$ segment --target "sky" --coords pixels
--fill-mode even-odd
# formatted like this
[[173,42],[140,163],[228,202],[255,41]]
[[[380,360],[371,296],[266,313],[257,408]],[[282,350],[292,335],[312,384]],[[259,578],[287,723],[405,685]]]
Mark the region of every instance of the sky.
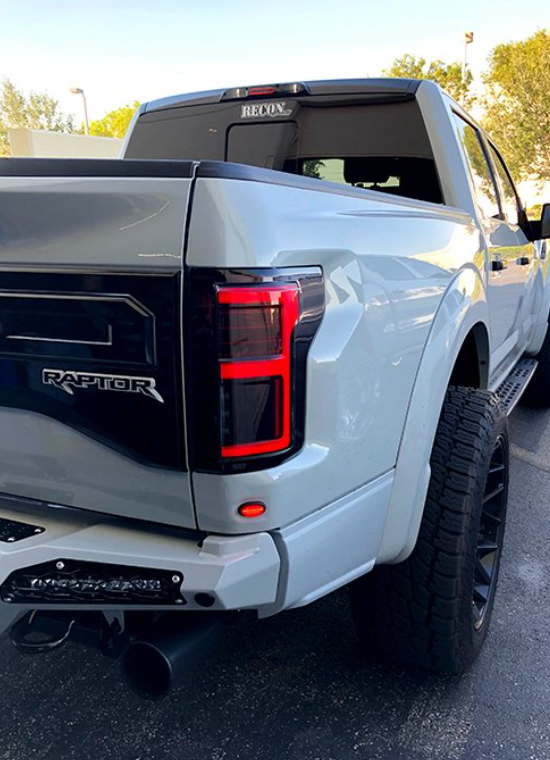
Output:
[[24,92],[44,90],[57,99],[63,112],[75,114],[78,123],[83,119],[81,98],[69,93],[71,86],[85,89],[90,119],[99,118],[108,111],[136,100],[141,102],[179,93],[261,83],[375,76],[406,52],[448,62],[462,59],[464,31],[475,31],[474,43],[468,46],[468,61],[476,77],[485,69],[488,52],[498,43],[525,38],[539,28],[550,28],[550,2],[543,0],[463,0],[330,0],[93,0],[0,0],[0,79],[7,77]]

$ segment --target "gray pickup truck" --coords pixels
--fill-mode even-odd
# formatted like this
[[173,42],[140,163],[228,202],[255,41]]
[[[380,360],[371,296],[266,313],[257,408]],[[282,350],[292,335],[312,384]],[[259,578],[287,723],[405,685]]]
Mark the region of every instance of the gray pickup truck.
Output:
[[166,693],[213,643],[227,617],[249,609],[264,618],[311,602],[348,584],[360,639],[389,658],[439,671],[461,673],[476,656],[486,635],[495,594],[505,526],[509,454],[507,416],[523,393],[531,405],[550,406],[550,289],[544,240],[550,236],[550,205],[537,223],[528,220],[502,158],[492,141],[464,110],[430,81],[380,79],[271,85],[172,97],[140,106],[127,136],[121,161],[10,159],[0,161],[0,622],[20,651],[49,651],[70,638],[121,657],[130,684],[153,697]]

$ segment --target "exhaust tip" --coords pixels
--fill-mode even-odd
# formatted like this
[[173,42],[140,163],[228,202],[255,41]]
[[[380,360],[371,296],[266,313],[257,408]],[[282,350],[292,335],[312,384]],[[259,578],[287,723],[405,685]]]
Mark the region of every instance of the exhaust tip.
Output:
[[150,699],[161,699],[180,684],[188,674],[213,647],[219,639],[221,630],[221,615],[213,613],[195,613],[188,615],[177,614],[168,614],[149,629],[148,634],[132,642],[127,648],[122,661],[123,674],[130,688],[143,697]]
[[170,662],[160,649],[150,642],[144,641],[137,641],[129,645],[123,659],[123,673],[130,688],[143,697],[154,700],[160,699],[168,694],[172,687],[172,668]]

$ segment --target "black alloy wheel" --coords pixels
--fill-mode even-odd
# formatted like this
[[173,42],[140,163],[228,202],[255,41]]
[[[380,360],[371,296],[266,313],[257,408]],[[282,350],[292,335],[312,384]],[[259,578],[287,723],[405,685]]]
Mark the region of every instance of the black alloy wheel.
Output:
[[472,606],[474,626],[477,631],[484,625],[487,609],[491,606],[495,592],[504,535],[504,520],[508,480],[507,455],[507,443],[501,434],[496,440],[490,461],[482,502],[475,561]]

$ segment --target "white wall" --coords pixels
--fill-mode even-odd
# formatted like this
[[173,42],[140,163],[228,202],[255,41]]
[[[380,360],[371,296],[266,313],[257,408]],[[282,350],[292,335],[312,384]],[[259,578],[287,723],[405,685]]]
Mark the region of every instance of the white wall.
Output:
[[525,180],[517,184],[518,194],[527,207],[537,204],[542,204],[546,202],[550,203],[550,182],[544,183],[538,183],[532,180]]
[[117,158],[123,141],[121,139],[60,133],[43,130],[34,130],[22,128],[8,130],[12,157],[89,158]]

